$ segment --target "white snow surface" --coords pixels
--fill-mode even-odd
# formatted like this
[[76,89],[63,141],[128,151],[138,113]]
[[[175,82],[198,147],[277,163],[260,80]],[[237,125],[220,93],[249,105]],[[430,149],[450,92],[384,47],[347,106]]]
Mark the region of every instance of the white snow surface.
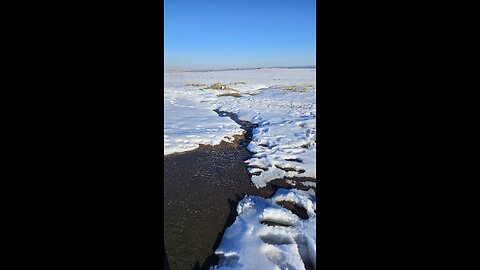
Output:
[[[275,269],[306,269],[306,265],[311,269],[315,267],[316,259],[316,206],[316,200],[313,192],[294,189],[278,189],[274,196],[268,200],[255,196],[247,196],[236,205],[238,215],[235,221],[225,232],[219,247],[215,252],[220,258],[219,265],[209,268],[215,270],[238,269],[260,269],[264,270]],[[289,210],[277,204],[278,201],[289,201],[307,210],[308,219],[301,219]],[[269,226],[260,222],[267,221],[283,224],[285,226]]]
[[[252,181],[258,188],[265,187],[270,180],[286,177],[309,177],[316,178],[315,158],[316,150],[316,69],[290,69],[274,68],[265,69],[201,72],[164,72],[165,122],[164,155],[192,150],[200,144],[218,145],[222,140],[230,142],[233,135],[243,134],[239,125],[227,117],[219,117],[213,110],[218,110],[236,113],[239,119],[248,121],[259,125],[254,129],[252,141],[247,148],[253,153],[253,157],[245,162],[252,176]],[[216,83],[223,85],[224,90],[204,89]],[[217,96],[221,94],[233,94],[240,96]],[[204,84],[194,86],[188,84]]]
[[196,149],[200,144],[209,144],[214,145],[218,144],[222,141],[233,142],[233,135],[240,135],[244,132],[237,123],[228,118],[222,117],[218,117],[218,114],[211,110],[203,107],[189,100],[181,99],[166,99],[164,103],[165,112],[164,115],[164,155]]

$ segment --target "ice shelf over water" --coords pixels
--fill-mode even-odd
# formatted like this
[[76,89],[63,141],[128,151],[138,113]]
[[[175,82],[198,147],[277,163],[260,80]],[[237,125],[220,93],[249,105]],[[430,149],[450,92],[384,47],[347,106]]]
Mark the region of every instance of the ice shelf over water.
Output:
[[252,176],[252,182],[259,188],[263,187],[272,179],[287,177],[309,177],[316,178],[315,158],[316,150],[316,69],[289,69],[273,68],[269,69],[237,70],[206,72],[164,72],[165,121],[164,154],[193,150],[200,144],[218,145],[222,140],[229,142],[234,135],[242,134],[240,127],[231,119],[218,116],[213,110],[227,111],[237,114],[240,120],[248,121],[259,125],[253,131],[253,138],[248,148],[254,156],[245,163]]
[[[316,201],[313,190],[308,191],[279,189],[271,199],[265,199],[255,196],[247,196],[238,203],[237,210],[238,215],[235,221],[225,232],[221,242],[215,253],[220,257],[219,264],[210,268],[214,270],[235,269],[260,269],[264,270],[285,269],[314,269],[316,262]],[[302,219],[291,211],[279,205],[283,201],[287,201],[306,210],[307,215],[306,219]]]

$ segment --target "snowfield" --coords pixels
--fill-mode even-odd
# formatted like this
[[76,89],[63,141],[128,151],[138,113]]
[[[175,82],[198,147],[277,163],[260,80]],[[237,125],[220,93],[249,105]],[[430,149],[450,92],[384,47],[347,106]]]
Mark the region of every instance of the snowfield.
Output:
[[165,121],[164,155],[193,150],[201,144],[217,145],[222,141],[231,142],[234,135],[239,135],[243,132],[239,125],[229,118],[218,116],[213,110],[227,111],[237,114],[239,119],[251,122],[259,126],[253,130],[253,138],[247,149],[254,153],[252,158],[246,161],[247,168],[252,175],[252,181],[258,188],[265,187],[270,180],[286,177],[309,177],[316,178],[315,158],[316,154],[316,69],[288,69],[275,68],[269,69],[240,70],[205,72],[164,72]]
[[[313,190],[308,191],[279,189],[271,199],[265,199],[255,196],[247,196],[238,203],[237,210],[238,216],[233,224],[226,230],[220,245],[215,252],[220,258],[219,265],[209,268],[215,270],[238,269],[261,269],[265,270],[274,269],[314,269],[316,262],[316,202]],[[306,210],[307,217],[303,219],[277,203],[288,201]],[[271,222],[268,226],[267,222]]]

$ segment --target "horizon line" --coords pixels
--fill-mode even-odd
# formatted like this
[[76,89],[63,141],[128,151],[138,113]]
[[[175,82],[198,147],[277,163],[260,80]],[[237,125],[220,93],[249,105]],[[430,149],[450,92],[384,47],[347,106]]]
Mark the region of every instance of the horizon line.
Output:
[[316,65],[309,65],[305,66],[277,66],[259,67],[229,68],[202,68],[196,69],[192,68],[174,69],[169,69],[165,68],[165,71],[174,71],[193,72],[198,72],[219,71],[223,71],[244,70],[262,69],[283,68],[287,68],[285,69],[292,68],[290,69],[297,68],[316,68]]

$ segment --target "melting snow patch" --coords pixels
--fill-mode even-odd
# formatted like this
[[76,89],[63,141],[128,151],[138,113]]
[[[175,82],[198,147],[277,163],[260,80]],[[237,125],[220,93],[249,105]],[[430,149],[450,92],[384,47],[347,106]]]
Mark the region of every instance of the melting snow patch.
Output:
[[233,142],[232,135],[240,135],[244,132],[237,123],[228,118],[222,117],[218,117],[218,114],[211,110],[197,106],[186,106],[190,103],[186,101],[175,103],[165,102],[164,129],[164,155],[196,149],[200,144],[209,144],[214,145],[218,144],[222,141]]
[[[233,224],[226,230],[221,243],[215,252],[220,258],[219,264],[210,268],[214,270],[233,269],[260,269],[264,270],[275,269],[314,269],[316,260],[316,215],[314,211],[316,204],[315,196],[309,192],[295,189],[279,189],[271,199],[265,199],[255,196],[247,196],[238,203],[237,210],[238,216]],[[290,201],[306,209],[308,215],[308,219],[301,219],[289,210],[276,203],[280,201]]]

